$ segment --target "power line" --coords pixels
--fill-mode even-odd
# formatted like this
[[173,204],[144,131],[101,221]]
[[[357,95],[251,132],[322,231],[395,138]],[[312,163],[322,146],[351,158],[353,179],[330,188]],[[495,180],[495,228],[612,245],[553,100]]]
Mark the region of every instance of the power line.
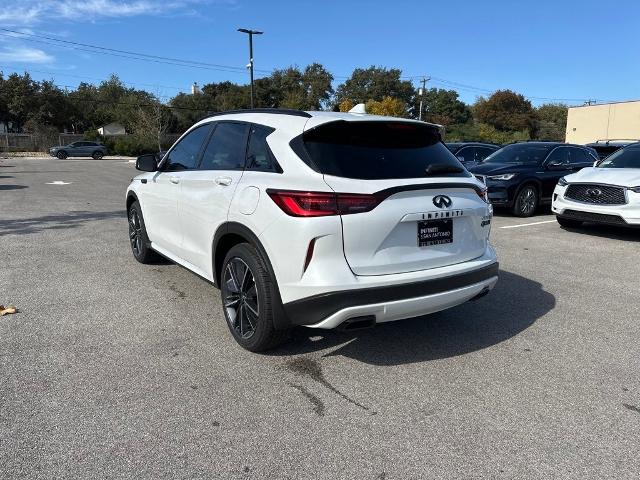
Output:
[[46,35],[27,33],[0,27],[0,30],[24,37],[39,38],[64,44],[94,49],[103,51],[137,56],[151,59],[195,65],[237,70],[243,72],[245,71],[244,67],[224,65],[176,58],[162,56],[122,50],[90,44],[80,42],[76,42]]
[[[183,67],[219,71],[227,73],[244,74],[244,67],[217,64],[135,52],[62,39],[46,35],[27,33],[0,27],[0,31],[8,32],[0,35],[12,38],[18,38],[32,42],[50,45],[98,54],[108,55],[117,57]],[[437,77],[431,77],[434,83],[462,90],[480,93],[490,94],[497,91]],[[579,98],[565,98],[543,97],[524,95],[528,99],[533,100],[579,102],[584,102],[591,99]],[[400,77],[403,79],[412,81],[422,77],[422,75]],[[256,72],[268,74],[275,70],[255,69]],[[333,79],[347,79],[351,76],[339,75],[333,75]],[[171,88],[181,89],[177,87],[166,87]]]
[[[51,75],[91,80],[102,82],[106,80],[103,78],[93,77],[81,75],[77,75],[57,72],[33,69],[24,66],[20,67],[5,65],[0,65],[0,68],[8,69],[17,73],[20,70]],[[165,85],[141,83],[137,83],[125,81],[119,78],[120,82],[126,85],[133,86],[143,86],[157,88],[163,88],[172,89],[180,91],[187,90],[183,87],[171,86]]]
[[[71,42],[55,39],[51,37],[35,35],[18,32],[8,29],[0,28],[1,31],[7,31],[12,33],[0,33],[1,36],[12,38],[17,38],[31,42],[76,50],[96,54],[107,55],[116,57],[161,64],[171,65],[189,68],[193,68],[239,74],[244,74],[244,68],[240,67],[201,63],[186,60],[174,59],[143,54],[132,52],[123,51],[85,44],[77,44],[80,45],[89,45],[87,47],[72,45],[79,42]],[[15,33],[25,36],[23,37],[16,37]],[[43,40],[39,38],[51,39],[53,41]],[[71,45],[67,45],[63,43],[71,43]]]

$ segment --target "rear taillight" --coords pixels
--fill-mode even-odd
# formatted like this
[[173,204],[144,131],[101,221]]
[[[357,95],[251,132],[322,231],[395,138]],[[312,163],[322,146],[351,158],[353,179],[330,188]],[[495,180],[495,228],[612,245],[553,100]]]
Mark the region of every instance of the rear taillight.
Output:
[[287,214],[291,216],[304,217],[312,217],[336,215],[343,215],[367,212],[375,208],[379,203],[378,199],[375,195],[361,194],[318,192],[289,191],[277,190],[267,190],[268,194],[277,205]]

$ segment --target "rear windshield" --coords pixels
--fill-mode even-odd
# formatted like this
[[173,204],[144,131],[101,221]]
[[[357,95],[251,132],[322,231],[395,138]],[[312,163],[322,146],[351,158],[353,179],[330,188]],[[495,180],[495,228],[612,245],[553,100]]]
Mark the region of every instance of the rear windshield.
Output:
[[633,147],[623,148],[618,150],[602,161],[598,165],[599,168],[640,168],[640,146],[635,146]]
[[303,135],[303,142],[311,161],[321,173],[341,177],[370,180],[379,179],[419,178],[428,176],[427,169],[431,166],[431,172],[438,172],[437,176],[458,177],[471,176],[462,165],[440,140],[440,134],[437,128],[427,125],[400,122],[336,121],[310,130]]
[[517,164],[522,165],[540,165],[550,151],[557,144],[541,145],[521,143],[508,145],[498,150],[486,158],[483,163]]

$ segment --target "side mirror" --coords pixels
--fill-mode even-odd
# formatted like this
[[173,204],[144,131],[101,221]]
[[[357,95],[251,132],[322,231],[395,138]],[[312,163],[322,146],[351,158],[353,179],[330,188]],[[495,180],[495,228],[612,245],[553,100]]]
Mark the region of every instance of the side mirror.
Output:
[[596,160],[595,162],[594,160],[593,167],[597,167],[599,163],[599,160]]
[[148,172],[153,172],[157,170],[157,162],[155,154],[145,154],[138,157],[136,161],[136,169],[141,171]]

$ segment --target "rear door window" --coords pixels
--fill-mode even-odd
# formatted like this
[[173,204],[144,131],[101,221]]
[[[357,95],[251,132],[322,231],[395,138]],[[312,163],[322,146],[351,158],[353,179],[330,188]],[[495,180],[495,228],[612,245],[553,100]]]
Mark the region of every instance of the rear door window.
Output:
[[248,125],[244,123],[221,122],[218,123],[204,152],[200,166],[200,170],[243,170],[245,162],[245,155],[247,144],[247,137]]
[[558,147],[551,152],[547,159],[546,164],[551,163],[563,165],[569,165],[570,161],[569,156],[569,149],[565,147]]
[[404,122],[336,121],[315,128],[304,133],[302,139],[307,157],[300,155],[311,167],[324,174],[348,178],[374,180],[379,179],[419,178],[428,176],[427,169],[433,172],[438,171],[437,176],[458,177],[466,177],[471,176],[440,140],[440,134],[437,128],[424,124]]
[[494,149],[486,147],[476,147],[475,160],[477,162],[481,162],[494,152],[497,150],[495,149]]

